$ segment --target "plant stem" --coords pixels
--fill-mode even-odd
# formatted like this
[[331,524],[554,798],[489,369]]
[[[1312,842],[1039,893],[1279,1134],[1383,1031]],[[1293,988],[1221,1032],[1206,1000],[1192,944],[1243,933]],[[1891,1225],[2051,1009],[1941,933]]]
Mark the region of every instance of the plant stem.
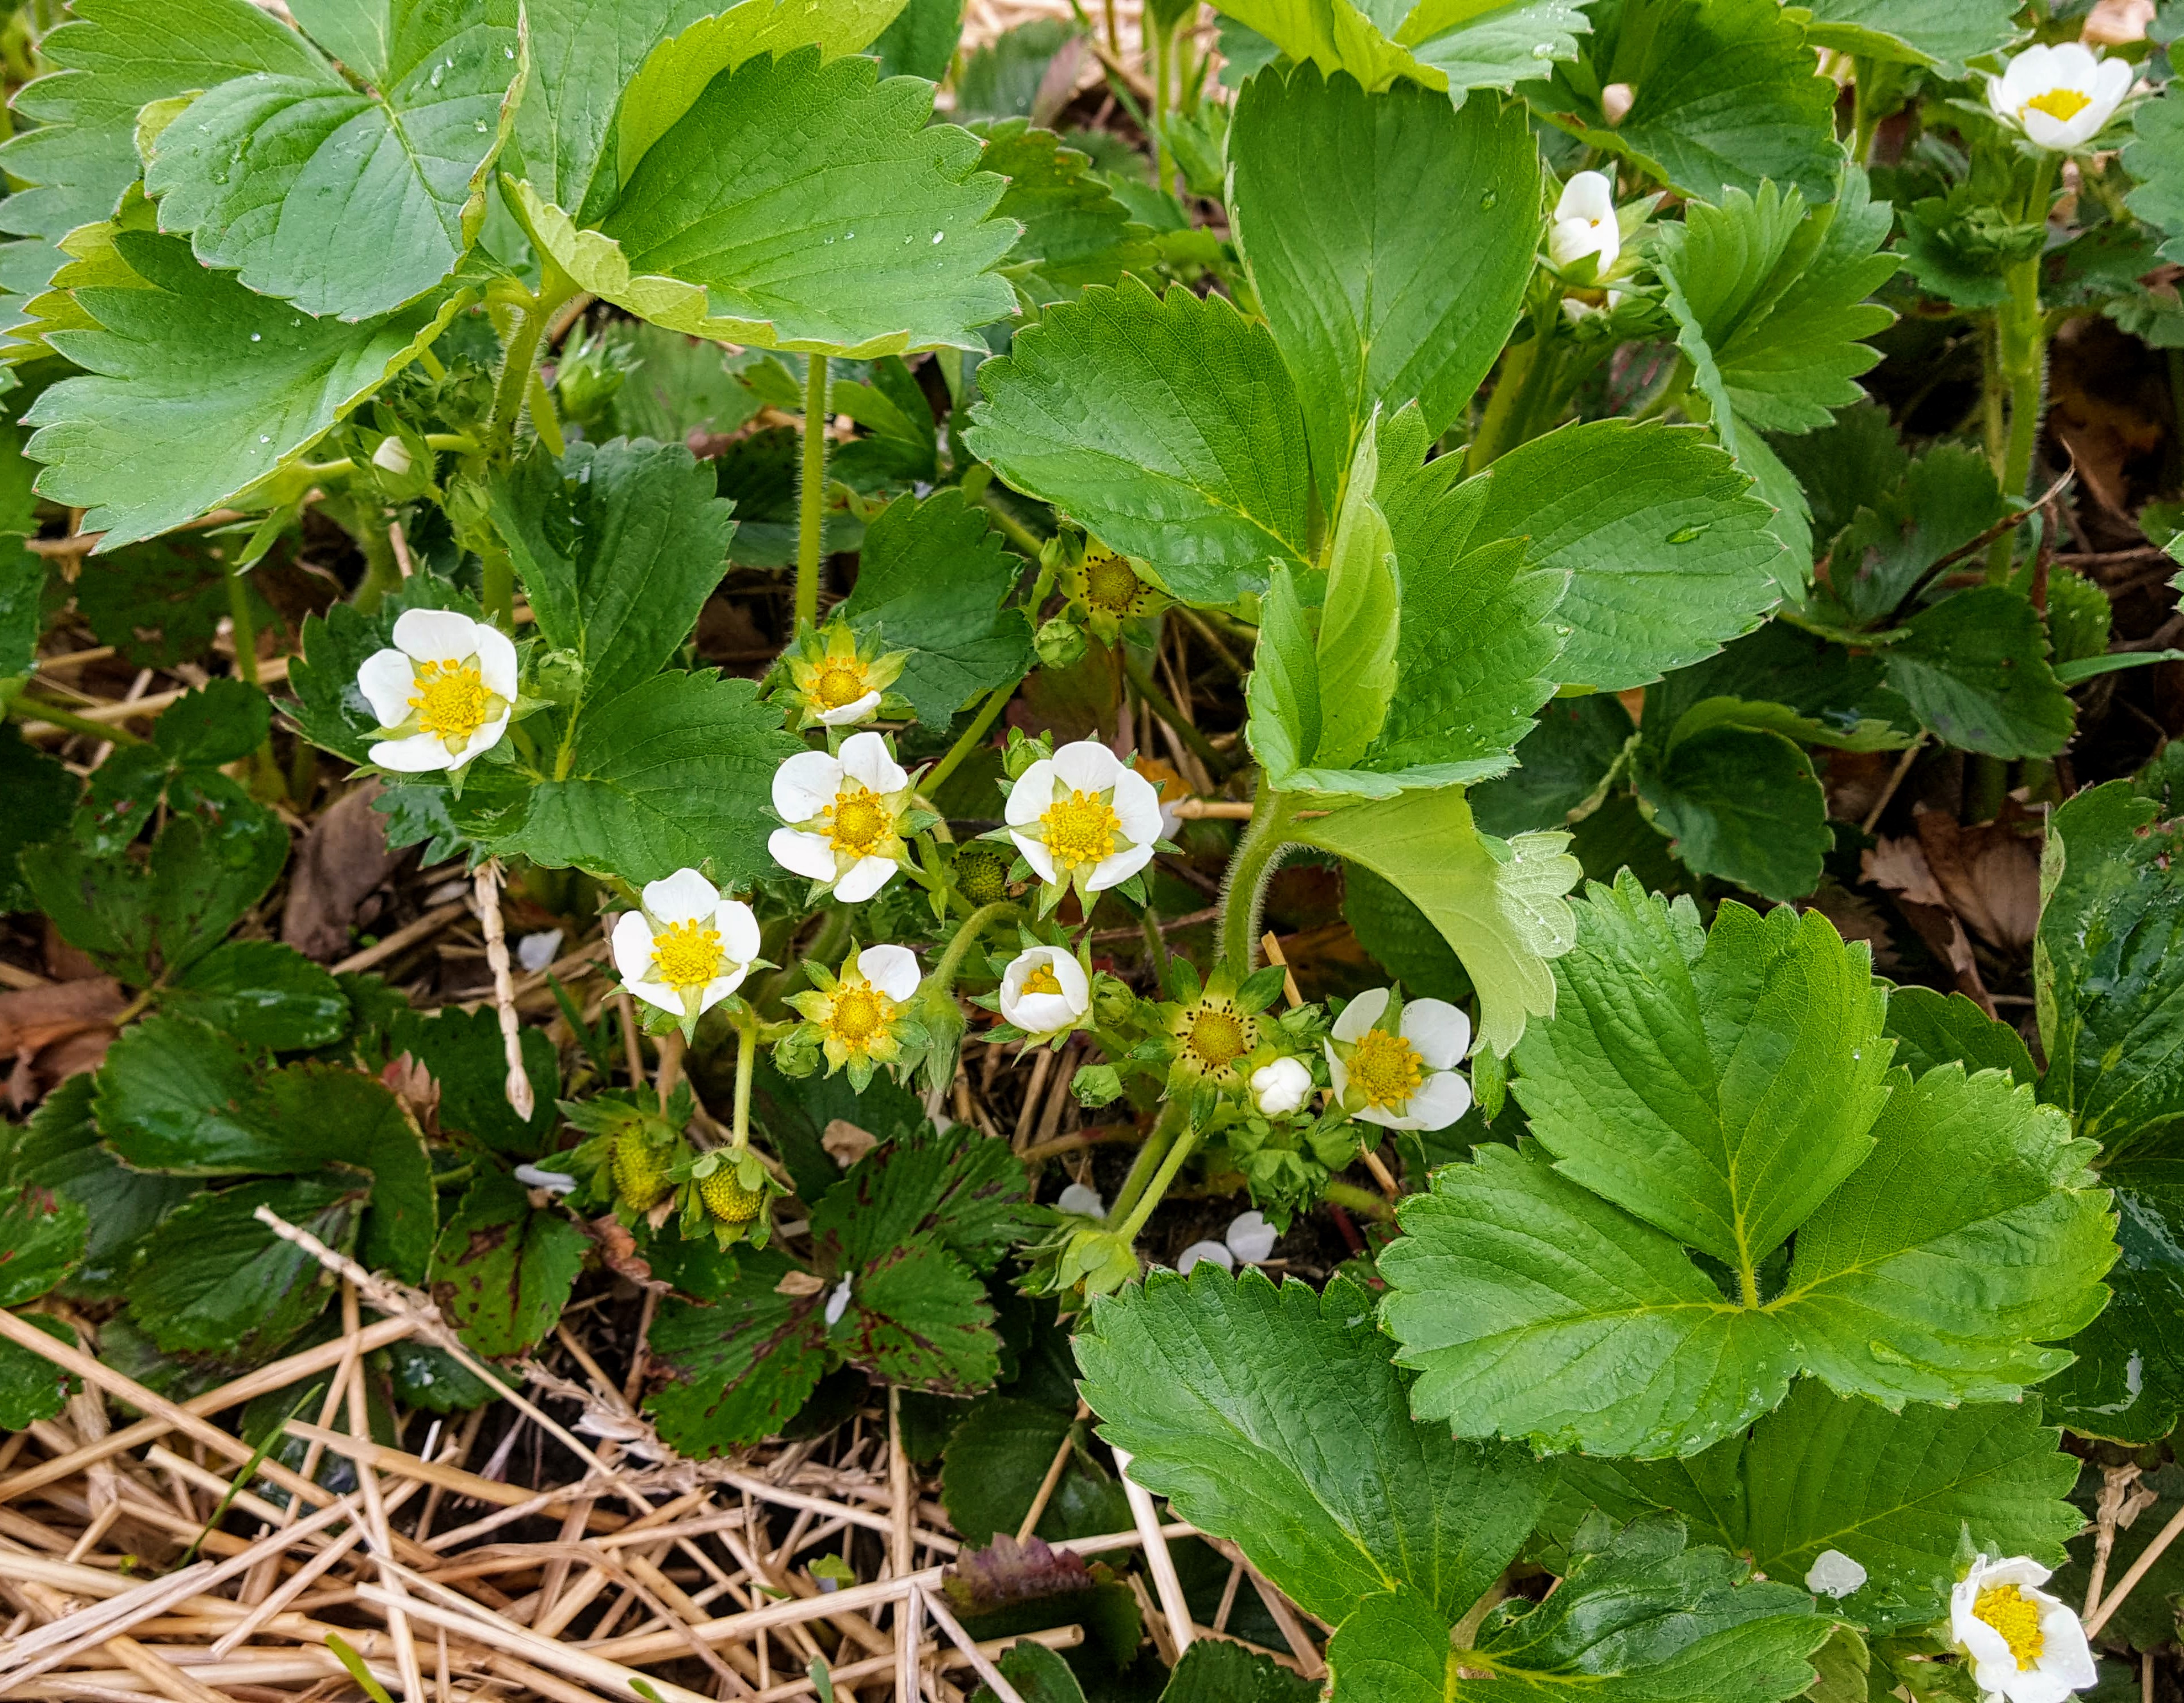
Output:
[[1254,803],[1253,812],[1231,858],[1222,888],[1222,913],[1218,937],[1222,959],[1240,975],[1253,968],[1267,884],[1284,847],[1291,810],[1289,798],[1262,781]]
[[1321,1193],[1323,1200],[1347,1210],[1383,1221],[1393,1220],[1394,1208],[1381,1194],[1330,1177],[1322,1187]]
[[938,763],[919,780],[919,792],[928,800],[983,741],[1000,713],[1021,683],[1020,679],[994,688],[966,730]]
[[509,342],[497,387],[487,437],[495,453],[505,456],[512,453],[518,421],[532,379],[543,336],[555,309],[575,292],[574,284],[551,259],[547,259],[538,293],[521,308],[521,321]]
[[1127,1241],[1134,1241],[1195,1148],[1201,1132],[1187,1128],[1168,1148],[1157,1169],[1123,1222],[1115,1227],[1115,1233]]
[[118,725],[109,725],[90,721],[55,704],[25,695],[14,698],[7,705],[7,718],[20,722],[42,721],[68,732],[124,745],[136,746],[148,743]]
[[1210,769],[1217,779],[1225,777],[1234,767],[1234,761],[1215,749],[1204,733],[1181,714],[1180,710],[1153,680],[1149,671],[1131,656],[1126,644],[1121,648],[1126,676],[1142,699]]
[[1106,1220],[1107,1228],[1117,1228],[1127,1219],[1168,1153],[1184,1110],[1182,1103],[1171,1100],[1162,1104],[1153,1129],[1140,1147]]
[[481,551],[482,571],[482,599],[487,617],[504,632],[513,634],[515,626],[514,612],[515,577],[512,559],[506,549],[495,543]]
[[1169,42],[1167,32],[1156,25],[1149,15],[1144,20],[1151,50],[1153,90],[1149,114],[1156,152],[1156,186],[1164,194],[1169,192],[1170,159],[1165,131],[1168,92],[1167,70]]
[[[2036,253],[2012,264],[2006,276],[2009,296],[1997,314],[1996,345],[1997,374],[2008,397],[2008,432],[1996,471],[2004,496],[2016,502],[2026,495],[2042,408],[2047,329],[2039,299],[2041,254]],[[2025,220],[2046,226],[2057,167],[2057,156],[2043,152],[2025,211]],[[1986,575],[1989,583],[2003,583],[2008,578],[2014,536],[2004,535],[1990,550]]]
[[943,997],[951,993],[961,965],[970,949],[991,923],[1012,916],[1021,919],[1023,914],[1020,906],[1010,900],[1000,900],[984,905],[972,912],[950,942],[928,977],[930,991]]
[[[254,688],[261,686],[255,626],[244,573],[224,555],[222,567],[231,616],[237,676]],[[248,758],[252,790],[263,799],[280,799],[287,797],[287,782],[272,754],[270,726],[265,737]]]
[[816,626],[822,543],[827,444],[828,358],[821,353],[808,353],[800,493],[799,543],[794,610],[797,631]]
[[1852,64],[1853,115],[1851,159],[1862,168],[1867,161],[1880,116],[1876,108],[1869,99],[1869,86],[1874,75],[1874,63],[1869,57],[1855,55]]
[[1004,507],[989,486],[978,499],[979,505],[984,509],[1004,535],[1018,551],[1034,562],[1039,561],[1044,552],[1045,543]]
[[758,1031],[757,1014],[746,1005],[734,1019],[738,1034],[737,1073],[734,1091],[732,1129],[732,1149],[739,1155],[749,1146],[749,1117]]

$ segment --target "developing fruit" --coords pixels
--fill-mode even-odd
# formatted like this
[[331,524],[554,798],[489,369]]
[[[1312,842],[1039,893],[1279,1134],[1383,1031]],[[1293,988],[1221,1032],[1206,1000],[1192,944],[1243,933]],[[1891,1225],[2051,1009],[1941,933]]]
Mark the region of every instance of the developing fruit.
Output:
[[698,1180],[699,1194],[710,1216],[724,1223],[737,1224],[748,1223],[757,1216],[763,1198],[761,1191],[745,1188],[739,1181],[733,1166],[726,1166]]
[[641,1132],[631,1130],[616,1136],[612,1156],[613,1177],[621,1201],[638,1212],[646,1211],[657,1202],[667,1187],[667,1168]]

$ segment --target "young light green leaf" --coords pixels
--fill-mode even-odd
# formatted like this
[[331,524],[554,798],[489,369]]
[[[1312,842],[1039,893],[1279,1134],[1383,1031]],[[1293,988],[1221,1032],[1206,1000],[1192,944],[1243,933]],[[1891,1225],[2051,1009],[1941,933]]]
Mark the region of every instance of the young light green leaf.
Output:
[[1520,1450],[1456,1443],[1441,1427],[1413,1422],[1365,1292],[1340,1278],[1318,1295],[1300,1283],[1275,1287],[1255,1271],[1234,1279],[1206,1263],[1185,1278],[1156,1271],[1141,1287],[1095,1301],[1090,1329],[1076,1338],[1086,1399],[1103,1421],[1102,1435],[1132,1453],[1131,1479],[1169,1499],[1182,1517],[1240,1545],[1260,1569],[1312,1615],[1340,1622],[1371,1596],[1407,1584],[1442,1619],[1443,1631],[1485,1591],[1539,1516],[1549,1483],[1545,1470]]
[[1346,73],[1325,80],[1309,64],[1289,75],[1254,77],[1238,99],[1228,144],[1234,178],[1228,205],[1247,270],[1300,394],[1323,505],[1334,509],[1353,451],[1376,409],[1390,416],[1415,398],[1429,440],[1439,437],[1468,401],[1515,323],[1537,239],[1538,156],[1522,109],[1480,99],[1453,109],[1447,100],[1408,81],[1369,96]]
[[1396,31],[1397,41],[1410,49],[1418,65],[1407,74],[1431,87],[1446,87],[1454,99],[1468,90],[1492,88],[1506,92],[1538,77],[1543,63],[1570,61],[1580,56],[1580,39],[1590,29],[1587,0],[1420,0]]
[[1322,726],[1312,762],[1334,770],[1354,766],[1380,730],[1396,689],[1399,597],[1393,538],[1387,520],[1373,499],[1379,473],[1377,433],[1368,426],[1351,460],[1343,501],[1328,551],[1326,580],[1315,657],[1319,679],[1340,689],[1322,694]]
[[1322,717],[1319,676],[1313,629],[1304,610],[1297,587],[1298,570],[1278,562],[1261,604],[1261,626],[1246,686],[1250,717],[1246,731],[1250,749],[1270,777],[1288,777],[1305,767],[1320,742]]
[[[462,302],[459,294],[357,324],[309,318],[197,263],[185,242],[135,231],[116,231],[112,248],[136,280],[128,287],[82,285],[74,298],[96,323],[50,334],[55,349],[88,370],[46,388],[24,418],[38,428],[25,452],[47,465],[37,481],[42,495],[86,509],[86,529],[104,531],[102,549],[148,537],[240,497],[259,481],[293,459],[431,342]],[[157,458],[142,454],[148,436],[164,446]],[[224,376],[217,387],[204,382],[214,370]]]
[[1296,838],[1364,865],[1397,887],[1422,910],[1460,958],[1479,993],[1479,1041],[1505,1057],[1523,1033],[1527,1018],[1554,1010],[1555,983],[1549,960],[1568,950],[1574,939],[1574,918],[1565,896],[1582,872],[1575,859],[1566,854],[1569,835],[1553,832],[1523,834],[1507,843],[1480,836],[1458,789],[1418,792],[1340,810],[1291,830]]
[[144,186],[159,204],[162,230],[192,235],[192,250],[204,265],[234,270],[247,289],[292,303],[305,313],[354,321],[388,313],[432,287],[455,269],[482,220],[491,164],[510,131],[528,67],[515,0],[380,0],[362,8],[300,0],[297,19],[326,52],[298,74],[241,77],[200,93],[149,144]]
[[1884,652],[1888,681],[1930,731],[1948,745],[1998,757],[2049,757],[2063,749],[2075,728],[2075,707],[2048,660],[2046,629],[2025,595],[2003,586],[1978,586],[1955,593],[1914,615],[1902,628],[1906,636]]
[[1763,897],[1787,902],[1810,894],[1823,875],[1824,860],[1834,846],[1826,797],[1809,758],[1795,740],[1776,728],[1721,721],[1679,740],[1663,754],[1642,748],[1632,775],[1637,795],[1651,810],[1654,825],[1674,842],[1677,858],[1695,872],[1719,877]]
[[429,1278],[435,1301],[474,1353],[493,1357],[525,1353],[547,1333],[560,1317],[590,1244],[582,1228],[558,1213],[532,1210],[520,1184],[499,1171],[488,1171],[470,1185],[443,1231],[432,1255]]
[[1057,304],[1014,342],[1010,355],[980,366],[981,401],[966,442],[1013,487],[1054,504],[1120,554],[1148,562],[1170,593],[1194,604],[1223,604],[1264,587],[1273,562],[1305,563],[1309,469],[1304,421],[1290,376],[1266,327],[1247,320],[1221,296],[1201,298],[1178,287],[1159,298],[1140,282],[1127,279],[1117,290],[1089,289],[1078,303]]

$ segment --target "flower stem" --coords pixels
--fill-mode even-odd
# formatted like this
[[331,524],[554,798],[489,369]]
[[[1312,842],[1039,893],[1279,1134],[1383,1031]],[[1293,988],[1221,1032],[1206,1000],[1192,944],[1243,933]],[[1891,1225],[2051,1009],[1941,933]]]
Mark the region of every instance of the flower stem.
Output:
[[1006,899],[992,902],[974,910],[951,939],[928,978],[931,992],[943,997],[950,993],[972,945],[991,923],[1013,916],[1021,920],[1023,914],[1018,904]]
[[1187,1128],[1168,1148],[1158,1168],[1123,1222],[1115,1227],[1115,1233],[1127,1241],[1134,1241],[1164,1196],[1182,1166],[1196,1147],[1201,1131]]
[[510,340],[496,388],[487,437],[496,453],[505,457],[512,454],[518,421],[532,382],[543,337],[556,309],[575,294],[574,282],[550,259],[546,261],[538,293],[521,308],[521,321]]
[[1169,1100],[1162,1105],[1154,1127],[1140,1147],[1106,1222],[1110,1229],[1118,1228],[1128,1217],[1163,1161],[1173,1141],[1184,1112],[1182,1102]]
[[72,733],[85,735],[119,745],[140,746],[148,743],[120,726],[92,721],[58,705],[25,695],[19,695],[8,701],[7,717],[19,722],[43,721]]
[[808,354],[800,491],[799,541],[794,613],[797,630],[816,626],[827,450],[828,357],[816,353]]
[[1395,1209],[1381,1194],[1334,1178],[1329,1178],[1322,1187],[1321,1194],[1323,1200],[1353,1212],[1384,1221],[1393,1220]]
[[[2004,497],[2018,501],[2026,494],[2042,408],[2048,328],[2039,300],[2041,255],[2037,253],[2011,264],[2007,275],[2008,298],[1997,312],[1996,348],[1997,376],[2008,399],[2008,430],[1996,470]],[[2057,168],[2057,155],[2043,151],[2025,210],[2025,221],[2046,227]],[[1986,576],[1990,584],[2007,582],[2015,537],[2007,533],[1990,548]]]
[[1291,812],[1289,799],[1262,780],[1251,817],[1231,858],[1223,886],[1219,940],[1222,960],[1242,975],[1252,967],[1267,886],[1284,844]]
[[732,1150],[739,1155],[749,1147],[749,1117],[758,1032],[758,1017],[746,1004],[733,1019],[738,1033],[737,1073],[734,1091],[732,1129]]
[[984,739],[1000,713],[1021,683],[1021,680],[1011,682],[992,691],[967,729],[937,764],[919,780],[919,792],[928,800]]

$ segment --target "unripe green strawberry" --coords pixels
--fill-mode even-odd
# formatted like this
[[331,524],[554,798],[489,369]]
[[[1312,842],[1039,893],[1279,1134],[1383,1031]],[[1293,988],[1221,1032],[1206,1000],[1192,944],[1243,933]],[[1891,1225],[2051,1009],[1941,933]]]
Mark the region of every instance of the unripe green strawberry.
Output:
[[733,1166],[724,1166],[710,1174],[698,1179],[699,1194],[710,1215],[721,1222],[732,1224],[749,1223],[757,1216],[764,1196],[760,1191],[745,1188],[739,1181]]
[[627,1130],[615,1138],[612,1156],[612,1172],[617,1191],[621,1202],[639,1213],[649,1210],[659,1199],[667,1187],[667,1168],[640,1131]]

